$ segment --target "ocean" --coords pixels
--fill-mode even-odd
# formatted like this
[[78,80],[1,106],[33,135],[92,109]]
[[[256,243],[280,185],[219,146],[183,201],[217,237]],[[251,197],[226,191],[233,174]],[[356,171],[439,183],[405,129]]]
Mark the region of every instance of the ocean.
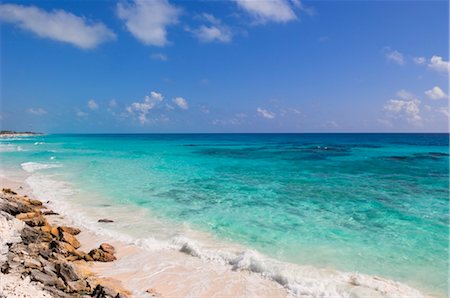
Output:
[[[304,265],[380,276],[405,283],[428,294],[446,296],[448,288],[449,208],[449,134],[85,134],[67,135],[44,135],[0,140],[0,159],[3,176],[21,172],[36,195],[47,199],[86,222],[95,223],[100,216],[114,219],[116,223],[102,226],[104,232],[129,237],[139,243],[177,243],[184,239],[184,247],[191,240],[209,248],[202,251],[202,245],[189,252],[210,261],[223,256],[228,247],[247,249],[281,263]],[[253,271],[260,272],[268,269],[255,263]]]

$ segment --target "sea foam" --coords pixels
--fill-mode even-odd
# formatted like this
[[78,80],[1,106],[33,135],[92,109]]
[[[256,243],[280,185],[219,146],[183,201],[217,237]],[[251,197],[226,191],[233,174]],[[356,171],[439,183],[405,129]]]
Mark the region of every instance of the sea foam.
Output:
[[26,163],[22,163],[21,166],[26,172],[32,173],[40,170],[54,168],[63,167],[61,166],[63,165],[54,163],[55,164],[46,164],[34,162],[24,162]]

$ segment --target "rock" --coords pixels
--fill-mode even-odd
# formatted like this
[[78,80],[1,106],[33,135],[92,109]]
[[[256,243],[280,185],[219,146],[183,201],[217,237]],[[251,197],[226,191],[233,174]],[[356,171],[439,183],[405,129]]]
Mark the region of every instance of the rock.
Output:
[[42,268],[42,272],[48,275],[50,275],[56,278],[58,277],[56,273],[55,263],[48,263],[47,265]]
[[35,269],[34,268],[31,272],[31,280],[39,282],[43,284],[43,285],[50,286],[55,286],[60,289],[64,289],[65,287],[64,282],[59,278],[44,273]]
[[111,223],[115,221],[108,219],[107,219],[99,219],[98,222],[103,223]]
[[68,243],[74,247],[75,248],[79,248],[81,245],[77,239],[72,235],[66,232],[64,232],[60,230],[60,240]]
[[91,290],[91,289],[88,282],[86,280],[80,279],[81,280],[67,282],[67,287],[69,292],[75,292],[80,295],[89,293]]
[[92,294],[92,297],[96,297],[100,298],[107,297],[112,297],[119,298],[126,297],[117,291],[109,287],[98,284],[95,288]]
[[49,211],[43,211],[42,214],[45,215],[58,215],[60,214],[51,210],[47,210]]
[[17,201],[13,202],[5,201],[7,200],[2,200],[0,203],[0,210],[2,210],[14,216],[15,216],[21,213],[27,213],[32,211],[32,208],[27,205]]
[[44,290],[49,292],[49,293],[53,294],[54,297],[69,298],[75,297],[79,297],[78,295],[76,296],[69,294],[65,293],[62,291],[50,286],[44,286],[43,288]]
[[59,231],[57,227],[52,227],[50,232],[54,237],[59,238]]
[[51,235],[51,231],[52,227],[50,224],[47,224],[43,226],[40,228],[41,231],[45,233],[50,233]]
[[89,253],[89,257],[90,255],[94,261],[107,262],[111,262],[117,259],[116,258],[114,255],[97,248],[96,249],[92,249]]
[[76,281],[80,279],[79,277],[72,266],[73,265],[71,265],[67,263],[58,263],[60,264],[56,264],[55,267],[57,273],[66,283]]
[[38,200],[30,199],[28,200],[29,204],[36,206],[42,206],[42,202]]
[[88,254],[83,253],[85,254],[82,255],[82,259],[88,262],[93,261],[95,260]]
[[2,191],[7,194],[17,195],[17,193],[13,191],[9,188],[3,188]]
[[34,212],[29,212],[25,213],[21,213],[17,215],[16,214],[16,219],[23,220],[30,219],[38,216],[41,214]]
[[80,257],[78,258],[82,258],[82,254],[75,249],[71,244],[65,242],[61,242],[56,240],[52,240],[49,245],[49,247],[52,251],[62,255],[66,257],[69,256],[74,255]]
[[23,231],[22,229],[21,234],[22,242],[26,245],[27,245],[31,243],[35,243],[39,238],[40,236],[40,232],[28,226],[24,226]]
[[29,268],[36,269],[41,268],[42,265],[41,262],[33,258],[25,258],[24,262],[24,266],[27,268]]
[[44,226],[48,224],[45,218],[41,215],[37,216],[36,217],[23,220],[26,224],[32,227],[40,226]]
[[102,243],[99,248],[104,251],[110,254],[115,254],[115,248],[111,245],[107,243]]
[[57,228],[60,232],[64,232],[68,233],[72,235],[78,235],[81,231],[80,229],[73,227],[64,226],[61,226]]

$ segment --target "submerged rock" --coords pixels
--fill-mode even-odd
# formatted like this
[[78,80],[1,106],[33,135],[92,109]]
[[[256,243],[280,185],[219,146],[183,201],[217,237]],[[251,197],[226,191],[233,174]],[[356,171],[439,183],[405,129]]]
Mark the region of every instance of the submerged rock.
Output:
[[111,223],[115,221],[108,219],[107,219],[99,219],[98,222],[105,223]]

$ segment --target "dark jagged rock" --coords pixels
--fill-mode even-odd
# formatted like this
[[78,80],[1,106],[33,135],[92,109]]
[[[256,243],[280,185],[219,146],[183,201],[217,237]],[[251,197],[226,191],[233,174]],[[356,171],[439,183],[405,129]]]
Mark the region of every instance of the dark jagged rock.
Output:
[[64,289],[65,286],[63,281],[59,278],[51,275],[49,275],[38,270],[34,269],[35,270],[31,270],[31,280],[36,281],[48,286],[55,286],[60,289]]
[[79,277],[72,266],[70,264],[66,263],[55,264],[55,268],[58,275],[59,276],[66,282],[66,284],[70,282],[76,281],[80,279]]
[[12,202],[4,200],[3,199],[0,203],[0,210],[1,210],[14,216],[15,216],[21,213],[27,213],[32,211],[32,208],[20,202]]

